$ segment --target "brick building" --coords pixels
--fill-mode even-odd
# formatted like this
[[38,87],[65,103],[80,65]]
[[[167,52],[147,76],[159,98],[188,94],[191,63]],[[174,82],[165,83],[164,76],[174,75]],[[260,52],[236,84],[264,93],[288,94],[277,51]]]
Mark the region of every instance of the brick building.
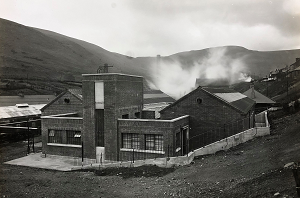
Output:
[[156,119],[155,109],[159,106],[145,108],[143,102],[143,78],[138,76],[108,73],[101,74],[83,74],[82,90],[68,90],[61,94],[42,109],[42,129],[43,153],[47,154],[90,158],[98,162],[104,159],[114,161],[127,161],[133,158],[139,159],[163,157],[183,155],[199,145],[191,145],[196,143],[189,140],[195,135],[206,132],[214,128],[219,128],[233,121],[244,119],[244,125],[234,128],[237,132],[243,131],[246,123],[248,128],[254,125],[253,115],[255,102],[246,96],[229,89],[205,88],[200,87],[160,111],[160,119]]
[[203,133],[209,133],[206,138],[217,140],[224,138],[228,132],[233,133],[237,133],[254,126],[254,117],[255,101],[242,94],[231,89],[200,87],[201,86],[178,100],[167,107],[160,111],[161,119],[173,119],[180,116],[186,115],[190,116],[189,124],[190,128],[190,148],[199,148],[199,142],[193,142],[193,138]]
[[[42,129],[43,153],[47,154],[80,157],[94,159],[99,162],[102,159],[117,161],[122,160],[130,160],[132,157],[132,152],[136,153],[136,159],[170,156],[185,154],[187,146],[189,129],[189,116],[185,115],[166,120],[155,120],[155,111],[143,111],[143,78],[138,76],[105,73],[105,74],[83,74],[82,90],[68,90],[61,94],[42,109]],[[184,149],[177,149],[184,147],[181,145],[185,145]]]

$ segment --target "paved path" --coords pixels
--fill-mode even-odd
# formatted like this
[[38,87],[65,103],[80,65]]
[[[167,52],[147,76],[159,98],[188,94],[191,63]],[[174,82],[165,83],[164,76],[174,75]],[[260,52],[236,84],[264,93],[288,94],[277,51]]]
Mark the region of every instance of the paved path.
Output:
[[62,157],[56,157],[50,156],[45,158],[41,157],[42,153],[34,153],[24,157],[5,162],[5,164],[15,165],[32,167],[39,168],[56,170],[63,171],[70,171],[75,168],[79,168],[81,166],[81,162],[78,158]]

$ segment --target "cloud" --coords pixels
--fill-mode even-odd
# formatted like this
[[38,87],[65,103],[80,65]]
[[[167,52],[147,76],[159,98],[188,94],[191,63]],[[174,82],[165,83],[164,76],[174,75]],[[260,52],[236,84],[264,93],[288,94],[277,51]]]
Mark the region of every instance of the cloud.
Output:
[[255,0],[212,0],[206,1],[184,0],[146,0],[142,1],[130,0],[92,0],[87,2],[82,0],[67,0],[61,1],[49,0],[45,1],[35,0],[22,1],[18,0],[3,0],[0,9],[0,17],[15,21],[22,24],[49,30],[93,43],[110,51],[133,56],[154,56],[158,54],[165,55],[186,51],[226,45],[237,45],[256,50],[276,50],[298,48],[300,44],[300,27],[299,0],[271,0],[267,1]]

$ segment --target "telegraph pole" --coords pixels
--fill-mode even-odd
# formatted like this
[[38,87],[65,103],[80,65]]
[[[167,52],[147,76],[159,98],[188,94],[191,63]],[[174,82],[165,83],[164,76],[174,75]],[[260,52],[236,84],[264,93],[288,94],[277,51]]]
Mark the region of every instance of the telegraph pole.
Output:
[[29,128],[29,118],[27,118],[27,136],[28,140],[27,151],[28,155],[30,152],[30,145],[29,140],[30,142]]

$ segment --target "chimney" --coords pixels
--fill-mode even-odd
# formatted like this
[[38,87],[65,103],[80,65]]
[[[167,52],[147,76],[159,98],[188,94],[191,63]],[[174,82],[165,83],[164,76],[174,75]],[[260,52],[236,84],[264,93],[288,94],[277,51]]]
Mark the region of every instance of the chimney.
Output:
[[156,61],[155,74],[155,78],[157,78],[159,74],[159,70],[161,62],[161,56],[159,55],[157,55]]
[[251,99],[254,99],[256,97],[255,94],[254,85],[254,81],[251,81],[250,83],[251,95]]

